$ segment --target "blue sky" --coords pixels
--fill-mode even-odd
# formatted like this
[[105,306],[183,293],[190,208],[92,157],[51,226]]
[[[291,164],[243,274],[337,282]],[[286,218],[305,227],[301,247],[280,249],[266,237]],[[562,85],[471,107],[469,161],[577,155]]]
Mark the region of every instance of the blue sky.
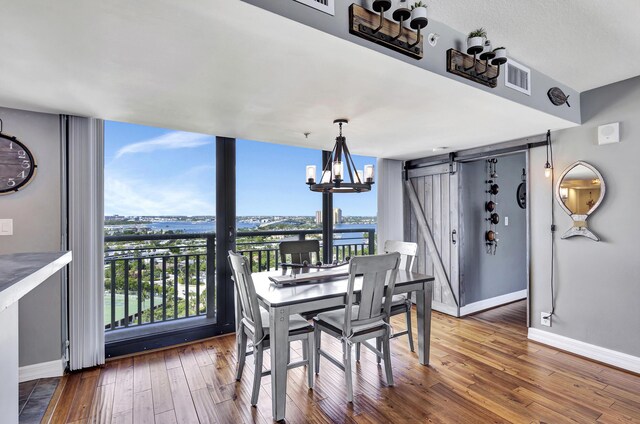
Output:
[[[215,215],[215,137],[206,135],[107,121],[105,125],[105,215]],[[316,210],[321,210],[321,195],[310,191],[304,183],[306,164],[316,164],[319,173],[322,154],[317,150],[244,140],[237,140],[237,212],[238,216],[251,215],[314,215]],[[358,194],[338,194],[334,196],[334,206],[342,208],[344,215],[376,216],[376,185],[371,192]],[[376,163],[374,158],[354,156],[356,167],[361,170],[365,163]]]

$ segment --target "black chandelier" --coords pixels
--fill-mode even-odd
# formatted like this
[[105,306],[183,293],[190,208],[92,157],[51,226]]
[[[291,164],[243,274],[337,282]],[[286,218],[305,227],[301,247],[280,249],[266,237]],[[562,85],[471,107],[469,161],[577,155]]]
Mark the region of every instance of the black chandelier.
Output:
[[[370,164],[364,166],[364,171],[357,170],[346,143],[346,139],[342,134],[342,125],[348,123],[348,119],[335,119],[334,124],[339,124],[339,135],[336,140],[332,153],[323,168],[320,182],[316,184],[316,165],[310,165],[306,167],[306,182],[309,186],[311,191],[319,192],[340,193],[357,193],[370,191],[373,183],[374,185],[374,166]],[[344,175],[344,162],[347,166],[347,176]]]

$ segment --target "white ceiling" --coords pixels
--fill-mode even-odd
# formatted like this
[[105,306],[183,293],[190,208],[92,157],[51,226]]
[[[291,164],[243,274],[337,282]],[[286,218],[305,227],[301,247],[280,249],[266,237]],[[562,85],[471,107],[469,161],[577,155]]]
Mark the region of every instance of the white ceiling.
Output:
[[[0,71],[0,105],[47,112],[76,114],[203,133],[319,148],[330,149],[337,131],[331,123],[336,117],[348,117],[352,123],[344,130],[353,154],[406,159],[432,154],[436,146],[462,149],[543,133],[548,129],[566,128],[575,124],[429,72],[235,0],[125,0],[95,1],[0,0],[0,39],[2,43]],[[303,132],[312,132],[306,140]]]
[[505,45],[512,57],[522,60],[529,66],[580,92],[640,75],[640,0],[617,0],[613,1],[593,0],[456,0],[429,0],[429,13],[432,18],[462,32],[466,33],[478,27],[485,27],[494,46]]

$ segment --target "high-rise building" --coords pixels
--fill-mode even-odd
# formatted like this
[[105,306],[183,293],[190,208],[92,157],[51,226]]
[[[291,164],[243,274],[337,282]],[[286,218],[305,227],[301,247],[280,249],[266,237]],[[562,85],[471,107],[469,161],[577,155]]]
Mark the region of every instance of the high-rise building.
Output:
[[322,211],[316,211],[315,218],[316,225],[317,224],[322,224]]
[[342,223],[342,210],[339,208],[334,208],[333,213],[333,220],[334,225]]

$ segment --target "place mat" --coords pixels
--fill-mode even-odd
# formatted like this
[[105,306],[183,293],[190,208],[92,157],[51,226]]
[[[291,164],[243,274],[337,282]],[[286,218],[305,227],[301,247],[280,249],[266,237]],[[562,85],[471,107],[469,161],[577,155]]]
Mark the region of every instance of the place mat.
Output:
[[300,284],[323,282],[333,280],[337,278],[348,276],[349,272],[348,264],[344,264],[344,266],[329,268],[331,269],[317,269],[303,268],[293,269],[285,274],[278,276],[270,276],[269,279],[278,287]]

